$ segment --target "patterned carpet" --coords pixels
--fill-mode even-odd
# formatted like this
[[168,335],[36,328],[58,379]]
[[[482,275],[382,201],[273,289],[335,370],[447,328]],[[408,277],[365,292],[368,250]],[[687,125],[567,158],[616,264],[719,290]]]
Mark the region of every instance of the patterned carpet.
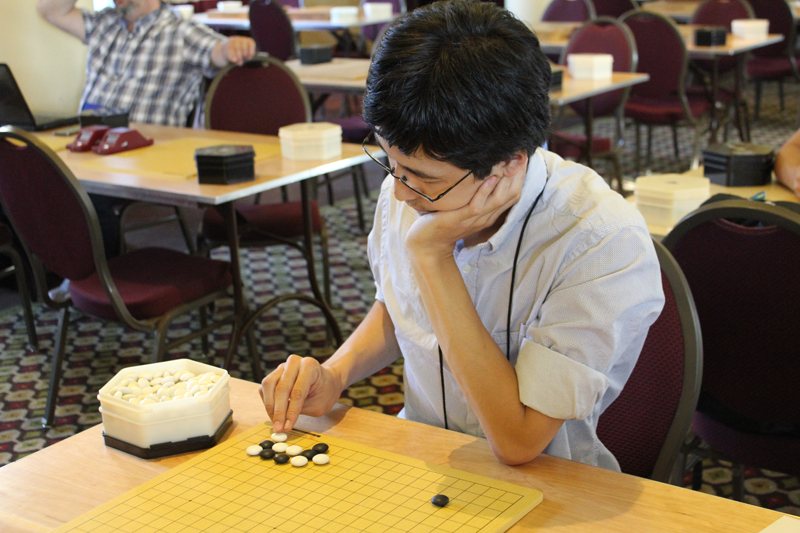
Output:
[[[37,419],[44,411],[53,342],[57,321],[55,313],[36,305],[40,350],[35,353],[28,353],[22,311],[17,307],[0,312],[0,466],[34,452],[100,422],[96,391],[122,368],[149,362],[152,337],[148,334],[130,331],[118,325],[78,315],[71,328],[55,428],[40,429]],[[374,288],[366,257],[366,236],[359,232],[354,204],[346,199],[336,207],[323,207],[323,214],[329,229],[335,314],[345,336],[352,332],[371,306]],[[325,344],[324,320],[315,307],[287,302],[259,321],[256,334],[265,369],[273,368],[291,353],[325,358],[332,352]],[[261,303],[275,295],[309,289],[304,262],[296,252],[273,248],[244,251],[242,264],[251,302]],[[348,389],[342,394],[341,403],[395,415],[403,405],[402,365],[400,361]],[[800,480],[796,477],[748,467],[745,485],[747,502],[800,516]],[[795,129],[799,92],[795,83],[787,86],[787,109],[781,113],[774,87],[766,90],[760,120],[753,128],[753,141],[778,147]],[[655,128],[653,172],[677,172],[686,170],[686,163],[673,160],[671,132],[668,128]],[[731,470],[724,463],[708,462],[704,471],[702,491],[726,497],[732,493]],[[170,353],[170,358],[188,357],[219,365],[227,342],[227,331],[213,336],[211,357],[202,355],[198,341]],[[244,347],[240,347],[231,375],[252,380]],[[629,178],[633,172],[633,129],[629,126],[625,136],[630,142],[623,154],[623,165]],[[688,160],[691,149],[691,133],[683,130],[679,135],[682,162]],[[198,326],[197,317],[188,317],[173,327],[173,334]],[[611,121],[599,120],[596,126],[600,132],[611,132]],[[229,310],[233,303],[229,300],[218,305],[219,313]],[[684,481],[688,487],[691,483],[690,472]]]

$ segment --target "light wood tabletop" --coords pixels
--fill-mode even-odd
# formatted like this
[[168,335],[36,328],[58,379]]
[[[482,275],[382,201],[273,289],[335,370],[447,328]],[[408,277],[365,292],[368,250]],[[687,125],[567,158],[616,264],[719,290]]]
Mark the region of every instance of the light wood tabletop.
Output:
[[[295,31],[328,31],[390,23],[400,15],[394,14],[387,17],[368,17],[360,10],[357,20],[350,22],[335,22],[330,19],[330,7],[320,6],[305,8],[290,8],[286,10]],[[246,5],[241,10],[230,12],[219,12],[215,10],[194,14],[191,20],[210,26],[227,29],[244,30],[250,30],[249,12]]]
[[[348,92],[363,93],[366,88],[366,79],[369,68],[369,60],[350,58],[336,58],[332,62],[313,65],[303,65],[297,60],[291,60],[285,63],[297,76],[306,89],[311,92]],[[565,69],[561,88],[550,93],[550,103],[555,106],[559,106],[644,82],[649,79],[649,75],[642,73],[613,73],[611,78],[595,80],[577,80],[572,78]]]
[[[688,23],[701,3],[701,0],[653,0],[655,1],[642,2],[641,7],[642,9],[660,14],[671,18],[680,23]],[[800,18],[800,2],[794,1],[790,1],[789,3],[793,11],[795,18]]]
[[[636,532],[704,532],[757,533],[785,515],[781,513],[682,488],[609,471],[558,458],[542,456],[525,465],[513,467],[502,465],[492,454],[486,440],[427,426],[364,410],[338,405],[327,415],[320,418],[301,417],[298,426],[303,429],[437,464],[537,489],[544,493],[544,501],[508,531],[515,532],[542,530],[573,533]],[[51,530],[140,485],[197,455],[192,453],[150,460],[140,459],[104,445],[99,425],[19,460],[0,469],[0,531],[7,533],[37,533]],[[254,383],[231,379],[231,404],[234,414],[234,424],[225,440],[267,420]]]
[[[100,156],[90,152],[58,151],[59,155],[84,186],[88,192],[128,199],[182,206],[211,205],[220,205],[285,185],[302,181],[325,173],[337,171],[371,161],[359,145],[343,143],[341,156],[323,160],[310,160],[304,161],[281,158],[279,149],[280,143],[278,137],[207,130],[181,128],[144,124],[134,124],[130,126],[141,132],[144,136],[155,140],[155,146],[187,139],[198,139],[198,145],[203,141],[218,140],[220,144],[241,144],[273,146],[276,151],[272,156],[255,162],[256,180],[232,185],[206,185],[198,183],[196,175],[185,179],[169,177],[150,168],[138,168],[134,166],[125,171],[102,165],[105,158],[114,156]],[[41,137],[52,136],[42,132]],[[180,154],[191,159],[192,155]],[[135,154],[131,151],[124,154]]]

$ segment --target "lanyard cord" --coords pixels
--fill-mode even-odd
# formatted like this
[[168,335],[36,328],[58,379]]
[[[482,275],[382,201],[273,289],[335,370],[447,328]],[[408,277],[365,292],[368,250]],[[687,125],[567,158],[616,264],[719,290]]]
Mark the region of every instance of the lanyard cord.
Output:
[[[547,182],[547,178],[545,184],[529,210],[522,226],[515,253],[510,286],[509,297],[509,303],[507,317],[507,331],[506,354],[508,360],[510,361],[510,349],[511,323],[513,296],[517,263],[525,231],[532,214],[543,195]],[[444,425],[445,429],[449,429],[448,424],[446,406],[445,379],[444,375],[443,358],[443,354],[440,346],[438,346],[440,373]]]

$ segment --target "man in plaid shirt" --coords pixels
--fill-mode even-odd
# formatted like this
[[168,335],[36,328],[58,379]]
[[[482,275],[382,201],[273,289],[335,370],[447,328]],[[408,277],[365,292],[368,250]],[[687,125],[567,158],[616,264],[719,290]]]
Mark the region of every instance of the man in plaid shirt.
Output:
[[[189,116],[198,100],[200,86],[204,76],[213,77],[217,70],[231,63],[241,64],[255,55],[256,45],[251,38],[222,36],[203,25],[184,20],[160,0],[115,0],[115,7],[98,12],[85,11],[75,7],[76,0],[39,0],[38,11],[44,19],[88,45],[87,75],[80,103],[80,110],[99,108],[128,110],[130,121],[175,126],[186,126]],[[119,217],[116,211],[120,199],[90,194],[99,218],[107,257],[118,256],[120,237]]]
[[81,99],[81,109],[102,108],[129,110],[131,121],[177,126],[185,126],[197,99],[203,76],[213,77],[217,70],[231,62],[239,64],[255,55],[255,44],[252,39],[243,37],[225,37],[202,25],[184,20],[160,0],[115,0],[116,6],[96,13],[75,8],[76,0],[40,0],[38,10],[45,20],[88,44],[87,78]]

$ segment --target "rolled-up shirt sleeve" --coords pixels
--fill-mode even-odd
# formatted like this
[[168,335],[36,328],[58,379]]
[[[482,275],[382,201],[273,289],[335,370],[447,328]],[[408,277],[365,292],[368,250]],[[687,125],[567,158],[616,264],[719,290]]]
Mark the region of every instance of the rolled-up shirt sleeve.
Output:
[[83,17],[85,32],[85,36],[82,44],[88,44],[90,38],[92,34],[96,27],[97,23],[98,13],[83,9],[81,11]]
[[628,227],[603,233],[589,232],[581,245],[565,258],[557,280],[536,314],[526,325],[515,367],[518,377],[520,400],[527,406],[548,416],[559,419],[584,419],[593,412],[610,387],[620,390],[629,376],[641,350],[649,327],[660,314],[664,301],[658,261],[648,234],[640,228]]
[[201,68],[204,76],[209,78],[214,77],[219,69],[212,64],[211,59],[211,54],[214,47],[220,42],[225,40],[225,37],[203,25],[190,22],[182,22],[185,24],[184,35],[184,39],[185,45],[183,49],[183,58],[186,63]]

